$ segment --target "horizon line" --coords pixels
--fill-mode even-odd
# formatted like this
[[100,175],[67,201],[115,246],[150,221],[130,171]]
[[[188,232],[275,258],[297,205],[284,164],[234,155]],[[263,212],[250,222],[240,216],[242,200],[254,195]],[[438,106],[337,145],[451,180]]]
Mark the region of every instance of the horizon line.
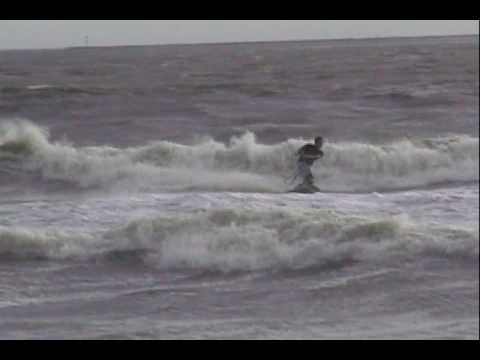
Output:
[[479,34],[473,33],[467,34],[450,34],[440,35],[436,34],[432,35],[398,35],[388,36],[366,37],[352,37],[312,38],[296,39],[274,40],[251,40],[216,42],[215,41],[209,42],[189,42],[167,43],[155,43],[133,44],[109,45],[69,46],[65,46],[38,48],[0,48],[0,51],[31,51],[54,50],[96,49],[107,48],[138,47],[150,47],[173,46],[190,46],[213,45],[235,45],[254,44],[277,43],[310,42],[324,42],[347,41],[387,40],[390,39],[411,39],[434,38],[467,37],[472,37],[479,36]]

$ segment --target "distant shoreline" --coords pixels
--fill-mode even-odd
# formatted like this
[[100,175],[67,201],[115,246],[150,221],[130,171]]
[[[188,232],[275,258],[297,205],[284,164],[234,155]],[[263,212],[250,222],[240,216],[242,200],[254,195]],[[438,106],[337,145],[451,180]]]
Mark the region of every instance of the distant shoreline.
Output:
[[78,46],[47,48],[0,49],[0,52],[8,52],[23,51],[27,52],[44,51],[52,51],[65,50],[69,51],[74,50],[85,50],[125,48],[171,47],[196,46],[220,46],[273,44],[298,43],[332,43],[353,42],[357,42],[395,40],[419,40],[449,38],[478,38],[479,34],[462,34],[458,35],[437,35],[415,36],[399,36],[377,37],[353,38],[310,39],[276,40],[256,41],[220,42],[184,43],[147,44],[129,45]]

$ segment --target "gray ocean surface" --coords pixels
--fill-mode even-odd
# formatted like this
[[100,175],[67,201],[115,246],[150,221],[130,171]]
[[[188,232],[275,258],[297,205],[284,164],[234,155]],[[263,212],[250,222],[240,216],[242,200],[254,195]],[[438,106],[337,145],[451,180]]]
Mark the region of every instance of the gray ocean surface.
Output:
[[[479,36],[448,37],[203,45],[150,46],[22,51],[0,51],[0,339],[479,339]],[[309,195],[291,193],[296,150],[317,135],[325,136],[325,157],[312,168],[321,193]]]

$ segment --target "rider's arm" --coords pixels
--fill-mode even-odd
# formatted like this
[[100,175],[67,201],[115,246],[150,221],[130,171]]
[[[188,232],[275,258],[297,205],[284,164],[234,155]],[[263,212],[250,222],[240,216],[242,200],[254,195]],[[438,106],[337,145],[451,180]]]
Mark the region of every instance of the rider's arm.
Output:
[[304,155],[305,147],[305,146],[301,148],[296,152],[296,155],[300,157],[300,156]]

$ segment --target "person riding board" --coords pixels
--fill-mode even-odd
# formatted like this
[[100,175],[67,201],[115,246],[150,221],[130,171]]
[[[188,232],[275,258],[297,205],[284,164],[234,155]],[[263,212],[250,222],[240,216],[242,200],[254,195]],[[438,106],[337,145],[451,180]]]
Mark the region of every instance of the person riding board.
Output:
[[311,168],[317,160],[319,160],[324,157],[324,153],[322,150],[324,141],[322,137],[315,137],[315,144],[307,144],[298,150],[296,154],[298,158],[297,163],[298,168],[297,173],[297,177],[303,177],[303,185],[310,186],[314,186],[314,177]]

